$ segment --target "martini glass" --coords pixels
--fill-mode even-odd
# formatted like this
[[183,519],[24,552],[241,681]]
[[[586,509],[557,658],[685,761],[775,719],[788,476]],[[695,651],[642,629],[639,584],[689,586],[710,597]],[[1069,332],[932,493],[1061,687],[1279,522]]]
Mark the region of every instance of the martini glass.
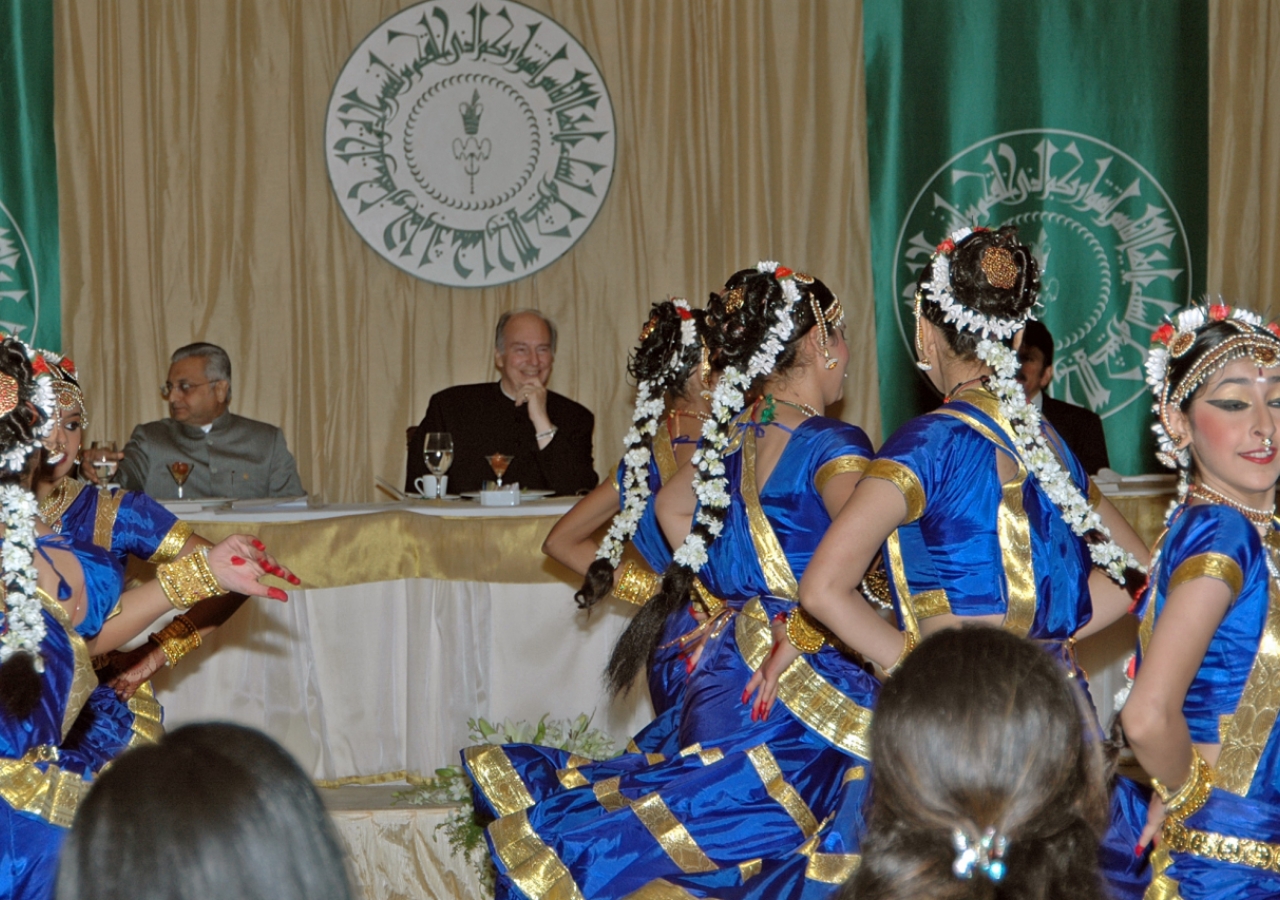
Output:
[[192,464],[185,461],[174,461],[169,464],[169,470],[178,487],[178,499],[183,499],[183,486],[187,480],[191,471]]
[[494,453],[485,457],[494,473],[497,479],[497,486],[501,487],[503,483],[503,478],[508,468],[514,457],[510,455],[498,453]]

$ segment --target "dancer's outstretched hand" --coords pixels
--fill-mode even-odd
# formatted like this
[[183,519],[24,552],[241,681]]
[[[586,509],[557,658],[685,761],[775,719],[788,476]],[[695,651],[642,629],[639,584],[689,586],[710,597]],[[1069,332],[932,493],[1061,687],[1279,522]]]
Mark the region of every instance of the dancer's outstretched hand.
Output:
[[281,589],[260,584],[260,579],[269,574],[279,577],[294,585],[300,584],[300,579],[289,570],[283,567],[268,553],[260,540],[248,535],[231,535],[209,549],[209,564],[214,574],[228,592],[257,596],[264,596],[283,601],[287,599],[287,594]]
[[126,702],[132,698],[137,689],[163,667],[168,660],[161,648],[155,643],[149,641],[130,651],[116,651],[110,654],[110,672],[106,673],[106,682],[116,693],[120,700]]

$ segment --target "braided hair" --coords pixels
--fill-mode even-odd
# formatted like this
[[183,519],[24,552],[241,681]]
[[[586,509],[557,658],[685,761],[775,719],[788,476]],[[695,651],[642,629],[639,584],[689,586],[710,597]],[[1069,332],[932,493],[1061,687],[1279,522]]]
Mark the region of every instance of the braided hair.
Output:
[[816,324],[828,331],[832,327],[825,316],[839,301],[821,281],[767,261],[752,269],[739,270],[726,281],[725,290],[709,299],[706,310],[707,341],[713,370],[721,373],[712,398],[712,417],[703,430],[703,440],[691,460],[697,470],[693,487],[700,503],[688,537],[663,575],[662,589],[637,612],[614,646],[604,677],[612,695],[624,693],[647,664],[660,638],[667,617],[689,601],[695,576],[706,560],[706,551],[723,529],[729,502],[723,459],[736,418],[768,379],[791,370],[798,363],[800,343]]
[[623,506],[575,596],[579,609],[589,609],[609,594],[613,588],[613,574],[621,559],[622,546],[634,533],[649,495],[648,468],[654,438],[665,406],[664,396],[685,394],[689,379],[701,361],[705,345],[704,311],[691,309],[683,298],[654,303],[650,316],[641,332],[640,341],[628,360],[628,373],[637,383],[637,397],[632,429],[627,433],[622,486]]

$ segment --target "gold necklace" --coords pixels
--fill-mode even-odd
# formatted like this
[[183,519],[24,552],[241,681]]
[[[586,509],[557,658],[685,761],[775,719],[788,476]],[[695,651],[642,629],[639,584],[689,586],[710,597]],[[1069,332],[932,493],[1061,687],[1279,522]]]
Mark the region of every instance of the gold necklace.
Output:
[[803,413],[808,417],[815,417],[820,414],[815,408],[807,404],[794,402],[785,399],[773,397],[774,402],[789,406]]
[[1247,506],[1208,486],[1198,483],[1192,483],[1189,489],[1190,495],[1198,499],[1213,503],[1225,505],[1241,513],[1255,525],[1266,526],[1270,524],[1275,514],[1274,510],[1270,511],[1260,510]]
[[81,484],[67,475],[58,481],[50,494],[38,504],[38,515],[48,526],[56,530],[60,530],[62,516],[74,501],[82,488]]
[[712,417],[709,413],[698,411],[690,410],[672,409],[668,414],[668,421],[685,417],[689,417],[694,418],[703,423],[711,421]]

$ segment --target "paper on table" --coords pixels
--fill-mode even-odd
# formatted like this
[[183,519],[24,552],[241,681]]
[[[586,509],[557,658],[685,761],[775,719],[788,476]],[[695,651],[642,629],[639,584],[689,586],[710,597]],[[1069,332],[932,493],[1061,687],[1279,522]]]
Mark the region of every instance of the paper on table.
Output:
[[408,495],[380,476],[375,476],[375,481],[378,487],[387,493],[399,500],[405,500],[409,499]]

